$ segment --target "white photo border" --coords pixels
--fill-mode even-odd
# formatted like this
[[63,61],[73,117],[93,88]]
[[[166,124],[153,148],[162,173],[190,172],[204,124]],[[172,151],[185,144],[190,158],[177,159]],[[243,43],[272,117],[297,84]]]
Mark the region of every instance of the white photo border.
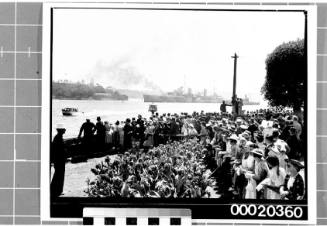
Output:
[[307,149],[307,161],[308,165],[307,170],[307,180],[308,192],[307,196],[308,206],[308,220],[304,221],[292,220],[252,220],[202,219],[192,219],[193,222],[222,223],[252,223],[283,224],[287,223],[298,224],[316,224],[317,210],[316,166],[316,94],[316,80],[317,32],[317,6],[313,5],[291,5],[293,6],[278,5],[219,5],[182,4],[126,3],[107,3],[103,2],[93,3],[55,3],[47,2],[43,4],[43,11],[42,66],[43,75],[42,78],[42,93],[41,138],[41,220],[49,221],[54,220],[58,221],[76,220],[76,218],[52,218],[50,215],[50,162],[50,124],[51,114],[50,110],[51,98],[50,94],[51,56],[51,34],[52,24],[51,11],[54,8],[60,9],[65,7],[74,8],[89,8],[93,7],[100,8],[154,8],[177,9],[210,9],[253,10],[303,10],[307,11],[307,61],[308,68],[307,81],[307,137]]

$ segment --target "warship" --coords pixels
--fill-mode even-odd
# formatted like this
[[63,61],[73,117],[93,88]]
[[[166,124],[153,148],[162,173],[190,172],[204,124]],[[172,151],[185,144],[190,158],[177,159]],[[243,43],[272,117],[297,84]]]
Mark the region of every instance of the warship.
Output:
[[215,94],[211,95],[207,95],[207,91],[205,89],[203,94],[199,94],[195,95],[191,93],[193,92],[189,89],[187,94],[183,93],[181,88],[178,89],[169,93],[161,95],[153,95],[145,94],[143,95],[144,101],[145,102],[156,102],[177,103],[220,103],[224,100],[223,99],[222,97]]

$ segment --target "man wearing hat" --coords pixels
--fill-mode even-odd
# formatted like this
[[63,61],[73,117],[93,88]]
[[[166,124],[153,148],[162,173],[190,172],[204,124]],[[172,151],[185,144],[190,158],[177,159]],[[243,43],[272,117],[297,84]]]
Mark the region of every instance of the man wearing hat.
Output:
[[303,152],[303,146],[301,145],[301,141],[297,138],[296,131],[297,130],[293,127],[291,127],[289,131],[290,135],[286,142],[287,142],[288,146],[289,146],[290,150],[288,154],[288,157],[291,159],[300,159],[301,156]]
[[65,147],[63,138],[63,134],[64,134],[66,130],[63,125],[64,124],[58,124],[56,128],[57,129],[57,133],[53,140],[50,152],[51,159],[51,163],[53,163],[55,171],[50,186],[51,198],[57,197],[61,195],[63,191],[64,182],[65,170],[65,164],[66,160],[65,151]]
[[178,140],[176,135],[179,134],[179,128],[180,128],[176,121],[175,117],[174,116],[171,120],[170,127],[170,132],[169,130],[171,138],[173,141]]
[[133,128],[131,124],[131,121],[128,117],[125,122],[124,129],[123,127],[124,135],[124,139],[123,143],[124,145],[124,149],[127,150],[131,148],[132,148],[132,142]]
[[251,136],[251,140],[254,141],[254,132],[258,130],[259,128],[258,129],[258,124],[253,117],[252,119],[251,117],[250,122],[248,128],[247,132],[248,130],[250,133],[249,135]]
[[302,200],[304,196],[304,182],[302,177],[299,173],[299,171],[303,168],[304,168],[303,164],[299,161],[294,159],[288,159],[290,160],[286,160],[287,164],[287,167],[288,175],[286,176],[284,185],[280,188],[280,193],[282,197],[282,198],[290,200]]
[[279,138],[285,141],[289,138],[290,134],[289,133],[290,125],[287,124],[285,118],[284,118],[281,116],[280,115],[278,119],[280,134]]
[[236,122],[236,135],[238,135],[244,132],[244,129],[243,130],[242,127],[244,128],[244,127],[242,124],[243,120],[241,118],[237,118],[235,122]]
[[255,140],[255,144],[257,145],[259,149],[264,150],[265,150],[266,146],[266,144],[264,142],[264,138],[262,132],[258,131],[260,132],[256,132],[254,135]]
[[220,106],[220,110],[222,115],[226,113],[226,107],[227,105],[224,100]]
[[105,144],[106,130],[105,126],[99,115],[97,118],[96,126],[95,124],[96,134],[96,141],[97,143],[96,142],[97,147],[101,150],[103,149]]
[[95,124],[91,122],[89,118],[86,118],[86,122],[83,123],[81,127],[79,132],[78,139],[80,139],[83,132],[82,145],[82,149],[84,153],[85,153],[91,149],[92,141],[93,136],[96,129]]

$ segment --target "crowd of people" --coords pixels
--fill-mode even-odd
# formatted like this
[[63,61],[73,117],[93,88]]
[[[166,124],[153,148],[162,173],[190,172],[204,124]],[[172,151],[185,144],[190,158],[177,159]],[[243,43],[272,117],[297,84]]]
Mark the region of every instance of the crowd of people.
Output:
[[165,145],[161,144],[157,147],[155,147],[147,152],[139,149],[135,143],[129,152],[120,155],[116,155],[112,160],[108,156],[102,164],[98,164],[91,170],[98,177],[93,181],[88,181],[88,188],[86,192],[92,197],[135,197],[170,198],[191,198],[210,197],[211,195],[209,188],[214,186],[215,181],[209,178],[211,173],[199,159],[203,159],[205,157],[202,149],[202,145],[197,142],[196,138],[188,140],[184,140],[179,142],[172,142]]
[[88,148],[90,138],[94,133],[99,147],[105,147],[109,144],[111,150],[116,150],[116,155],[107,158],[105,162],[97,165],[92,171],[96,176],[95,180],[88,181],[87,195],[94,197],[209,197],[216,197],[238,199],[281,199],[298,200],[306,198],[304,180],[302,170],[305,166],[306,152],[306,132],[303,119],[295,115],[292,111],[281,108],[274,108],[247,112],[239,118],[227,113],[209,113],[201,112],[174,114],[153,114],[148,120],[140,115],[135,119],[114,123],[104,122],[98,116],[96,125],[88,120],[82,125],[79,136],[83,144]]

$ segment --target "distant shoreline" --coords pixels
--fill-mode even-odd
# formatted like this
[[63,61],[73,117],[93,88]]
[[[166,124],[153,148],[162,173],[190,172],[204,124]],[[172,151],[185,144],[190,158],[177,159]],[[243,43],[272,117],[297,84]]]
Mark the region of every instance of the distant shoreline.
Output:
[[52,97],[53,100],[82,100],[101,101],[109,100],[118,101],[127,101],[129,100],[115,99],[103,98],[99,99],[95,98],[64,98]]

